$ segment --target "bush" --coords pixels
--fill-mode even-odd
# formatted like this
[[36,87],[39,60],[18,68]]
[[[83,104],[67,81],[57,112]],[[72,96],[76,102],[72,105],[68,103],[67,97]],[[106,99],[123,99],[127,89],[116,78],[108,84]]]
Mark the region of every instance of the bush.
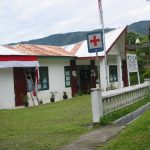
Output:
[[131,85],[135,85],[138,84],[138,79],[136,71],[135,73],[130,73],[130,81]]
[[146,70],[144,74],[143,73],[144,78],[150,78],[150,68]]

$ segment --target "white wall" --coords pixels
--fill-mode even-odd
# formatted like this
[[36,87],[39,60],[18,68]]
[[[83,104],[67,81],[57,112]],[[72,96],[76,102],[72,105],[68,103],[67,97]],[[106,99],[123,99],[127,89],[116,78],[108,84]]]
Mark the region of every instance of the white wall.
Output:
[[5,69],[0,69],[0,109],[6,108],[10,108],[15,107],[15,101],[14,86],[13,70],[13,68],[3,68]]
[[[70,66],[70,60],[62,60],[58,59],[56,60],[44,59],[42,60],[43,59],[39,60],[39,63],[42,68],[42,66],[46,66],[48,67],[49,75],[49,89],[47,90],[43,90],[39,91],[38,95],[41,100],[45,103],[51,102],[50,101],[51,93],[49,92],[54,91],[58,92],[56,94],[56,99],[54,100],[58,101],[63,99],[63,91],[66,91],[69,99],[70,98],[72,97],[71,90],[70,86],[69,88],[67,88],[65,86],[65,79],[64,70],[64,66]],[[30,101],[30,105],[32,105],[31,99]]]

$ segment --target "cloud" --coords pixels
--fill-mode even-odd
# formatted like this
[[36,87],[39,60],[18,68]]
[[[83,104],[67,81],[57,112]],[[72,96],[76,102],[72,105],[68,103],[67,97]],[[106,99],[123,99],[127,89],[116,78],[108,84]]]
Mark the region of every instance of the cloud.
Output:
[[[51,34],[68,32],[79,31],[83,31],[95,29],[100,27],[99,22],[99,16],[97,0],[73,0],[75,1],[67,0],[8,0],[1,0],[0,5],[0,18],[1,22],[0,27],[0,42],[1,44],[26,40],[47,36]],[[103,0],[103,5],[104,19],[105,27],[115,27],[124,26],[131,23],[139,20],[150,19],[149,12],[150,8],[150,4],[143,0],[128,0],[124,1],[116,0]]]

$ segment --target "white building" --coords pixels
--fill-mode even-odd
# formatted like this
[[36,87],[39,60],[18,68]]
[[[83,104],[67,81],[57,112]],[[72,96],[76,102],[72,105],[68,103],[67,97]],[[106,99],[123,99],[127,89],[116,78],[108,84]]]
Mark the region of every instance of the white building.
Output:
[[[38,85],[39,90],[38,97],[45,103],[50,102],[51,92],[55,92],[55,100],[63,100],[63,92],[66,91],[69,98],[76,95],[80,93],[86,94],[90,92],[90,88],[94,88],[98,85],[97,74],[96,59],[96,54],[92,53],[88,53],[87,46],[87,41],[82,41],[74,44],[61,47],[41,45],[22,44],[10,46],[0,46],[0,108],[9,108],[17,106],[23,105],[23,101],[22,96],[27,95],[27,83],[24,72],[24,68],[30,68],[33,80],[35,83],[35,67],[39,66],[40,81]],[[103,91],[113,88],[120,88],[128,85],[127,78],[126,55],[125,45],[126,35],[126,28],[120,28],[107,33],[106,33],[105,37],[106,47],[106,58],[104,52],[98,52],[100,67],[101,87]],[[30,99],[30,105],[33,105],[31,98]],[[28,91],[28,96],[30,97],[30,93]]]

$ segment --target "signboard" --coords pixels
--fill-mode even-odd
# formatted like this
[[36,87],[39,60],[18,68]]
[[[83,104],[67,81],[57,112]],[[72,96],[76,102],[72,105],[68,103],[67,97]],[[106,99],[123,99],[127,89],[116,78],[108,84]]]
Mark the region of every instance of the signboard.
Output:
[[101,32],[92,32],[94,33],[89,33],[87,36],[88,50],[89,53],[100,52],[102,52],[104,50],[103,41],[103,33]]
[[138,68],[137,57],[135,54],[127,54],[127,62],[128,68],[128,72],[138,72]]

